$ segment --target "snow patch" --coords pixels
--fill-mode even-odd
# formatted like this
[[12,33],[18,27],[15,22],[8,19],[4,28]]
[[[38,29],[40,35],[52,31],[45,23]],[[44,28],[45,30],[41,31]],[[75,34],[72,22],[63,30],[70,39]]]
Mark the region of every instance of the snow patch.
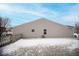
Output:
[[[9,53],[18,49],[21,48],[31,47],[40,45],[45,47],[48,46],[57,46],[55,45],[60,46],[65,46],[71,49],[78,48],[79,48],[78,43],[79,45],[79,40],[76,40],[72,38],[47,38],[43,39],[41,38],[33,39],[35,38],[31,39],[21,39],[16,42],[4,47],[0,48],[1,51],[2,49],[3,54]],[[40,51],[39,50],[39,52],[40,52]]]

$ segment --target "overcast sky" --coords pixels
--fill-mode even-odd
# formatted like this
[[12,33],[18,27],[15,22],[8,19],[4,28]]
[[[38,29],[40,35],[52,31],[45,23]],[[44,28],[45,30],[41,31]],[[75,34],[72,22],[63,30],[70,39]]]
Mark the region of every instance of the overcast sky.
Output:
[[79,4],[67,4],[69,3],[61,4],[56,4],[54,3],[50,4],[52,3],[46,4],[48,3],[41,4],[37,3],[39,4],[34,3],[36,4],[32,3],[32,4],[27,3],[25,5],[24,3],[22,4],[18,3],[19,4],[13,4],[9,3],[11,4],[0,4],[0,16],[3,17],[7,17],[12,21],[10,22],[11,26],[15,27],[13,26],[21,25],[21,24],[30,22],[40,18],[48,18],[46,19],[51,20],[64,25],[71,25],[72,26],[76,23],[74,22],[78,22],[79,20]]

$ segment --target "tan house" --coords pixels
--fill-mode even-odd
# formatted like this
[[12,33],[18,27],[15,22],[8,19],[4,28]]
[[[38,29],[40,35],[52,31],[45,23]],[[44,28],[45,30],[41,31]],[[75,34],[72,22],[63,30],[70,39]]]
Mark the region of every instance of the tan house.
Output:
[[70,28],[68,27],[57,23],[46,19],[44,18],[40,18],[40,19],[33,21],[32,22],[21,25],[18,26],[13,29],[14,35],[19,34],[23,34],[23,37],[28,38],[40,38],[44,37],[48,38],[52,38],[57,37],[55,38],[64,37],[68,37],[66,38],[71,37],[73,37],[73,28]]

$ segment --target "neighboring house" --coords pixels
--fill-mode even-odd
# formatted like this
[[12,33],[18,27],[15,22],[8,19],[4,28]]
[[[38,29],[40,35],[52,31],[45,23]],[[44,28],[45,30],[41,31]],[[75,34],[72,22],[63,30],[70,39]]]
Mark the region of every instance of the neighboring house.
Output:
[[7,31],[7,35],[11,35],[12,36],[13,35],[13,31],[11,29]]
[[74,32],[73,28],[70,28],[68,27],[57,23],[46,19],[44,18],[40,18],[40,19],[33,21],[29,23],[24,24],[16,27],[13,29],[14,35],[19,34],[23,34],[23,37],[28,38],[42,38],[40,37],[46,38],[44,37],[49,38],[55,38],[53,37],[57,38],[61,37],[59,38],[64,37],[64,38],[67,37],[65,38],[73,37],[73,30]]
[[13,34],[13,33],[12,29],[8,29],[10,30],[6,30],[6,31],[2,33],[2,35],[7,36],[12,36]]

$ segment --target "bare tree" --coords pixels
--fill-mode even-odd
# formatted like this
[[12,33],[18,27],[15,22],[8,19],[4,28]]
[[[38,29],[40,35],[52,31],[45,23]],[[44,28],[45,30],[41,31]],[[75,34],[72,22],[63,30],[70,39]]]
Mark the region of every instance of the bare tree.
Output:
[[76,34],[73,36],[79,39],[79,22],[77,22],[76,24],[75,22],[74,33]]
[[[9,24],[10,23],[8,18],[6,18],[0,17],[0,47],[4,45],[3,42],[6,40],[4,39],[5,37],[1,35],[5,32],[6,32],[7,28],[8,28]],[[0,51],[0,56],[4,54],[1,53],[3,53],[1,48]]]
[[1,38],[2,33],[6,31],[6,29],[9,24],[9,19],[7,18],[0,17],[0,40]]

